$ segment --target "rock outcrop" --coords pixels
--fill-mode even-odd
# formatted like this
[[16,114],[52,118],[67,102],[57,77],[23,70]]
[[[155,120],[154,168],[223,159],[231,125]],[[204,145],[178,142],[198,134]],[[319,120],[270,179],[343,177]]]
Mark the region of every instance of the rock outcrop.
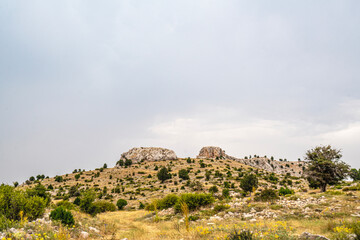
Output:
[[174,151],[169,149],[154,147],[142,147],[138,148],[133,148],[129,150],[129,151],[122,154],[120,159],[125,160],[127,159],[132,160],[133,163],[137,163],[143,161],[153,161],[170,160],[174,160],[178,159]]
[[285,174],[290,173],[290,175],[298,177],[302,176],[303,172],[303,166],[306,164],[303,162],[289,162],[272,160],[268,158],[264,157],[256,157],[248,159],[246,158],[241,159],[227,155],[224,150],[219,147],[212,146],[208,146],[201,149],[197,158],[210,159],[228,159],[237,161],[245,165],[261,169],[278,174]]
[[211,146],[206,146],[208,147],[203,147],[200,151],[198,156],[197,157],[197,158],[214,159],[218,158],[219,159],[236,159],[232,157],[225,154],[225,151],[219,147]]

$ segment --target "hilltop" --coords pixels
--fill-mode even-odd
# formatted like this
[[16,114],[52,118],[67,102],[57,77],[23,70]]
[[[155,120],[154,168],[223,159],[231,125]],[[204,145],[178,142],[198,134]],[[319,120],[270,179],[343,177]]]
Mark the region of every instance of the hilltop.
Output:
[[[73,192],[75,192],[89,188],[93,188],[102,194],[102,198],[114,201],[121,198],[126,198],[129,202],[129,206],[136,207],[140,201],[144,203],[150,202],[152,199],[162,197],[170,193],[183,193],[197,191],[208,191],[211,186],[218,186],[220,193],[223,188],[228,188],[234,193],[240,191],[239,182],[242,176],[250,173],[254,173],[258,175],[260,180],[260,187],[265,188],[272,187],[278,189],[282,187],[288,186],[297,190],[305,188],[307,185],[304,179],[299,177],[302,170],[302,162],[282,162],[258,156],[248,159],[240,159],[225,155],[220,154],[225,152],[220,148],[214,147],[203,147],[196,158],[177,158],[174,152],[170,150],[159,148],[134,148],[122,154],[120,159],[113,168],[103,167],[93,170],[87,171],[75,170],[71,173],[42,180],[41,182],[44,186],[52,188],[50,192],[55,199],[61,199],[71,197],[75,197]],[[162,167],[167,167],[173,176],[166,184],[161,184],[156,176],[158,171]],[[189,174],[189,179],[185,180],[179,177],[178,172],[182,169],[186,169]],[[130,160],[129,165],[125,165],[126,160]],[[211,152],[212,154],[204,155],[205,152]],[[121,160],[123,160],[123,166],[119,165]],[[26,187],[30,187],[35,183],[31,183]],[[227,182],[226,187],[223,182]],[[213,151],[215,149],[220,151]]]

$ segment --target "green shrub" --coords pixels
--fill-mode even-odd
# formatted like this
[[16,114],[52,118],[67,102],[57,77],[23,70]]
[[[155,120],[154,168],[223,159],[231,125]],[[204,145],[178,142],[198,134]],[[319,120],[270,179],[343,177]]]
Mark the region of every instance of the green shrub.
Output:
[[199,219],[199,216],[194,215],[190,215],[188,219],[190,220],[188,221],[195,221]]
[[119,199],[117,202],[117,204],[116,204],[119,210],[121,210],[127,205],[127,201],[123,199]]
[[255,197],[255,201],[274,202],[272,201],[279,199],[279,197],[276,190],[270,189],[264,189],[259,195]]
[[225,188],[222,190],[222,196],[225,198],[230,198],[230,193],[229,189]]
[[226,240],[251,240],[255,239],[252,232],[249,230],[237,231],[235,228],[226,238]]
[[98,201],[93,203],[93,207],[97,208],[96,209],[96,213],[99,213],[111,211],[111,212],[116,210],[116,206],[112,203],[107,201],[101,200],[103,201]]
[[250,175],[247,175],[242,179],[240,184],[240,188],[242,188],[244,192],[250,192],[250,193],[254,191],[258,186],[258,180],[256,176],[257,175],[252,174],[248,174]]
[[281,196],[290,195],[294,194],[294,190],[282,187],[281,187],[279,191],[279,195]]
[[76,205],[75,204],[68,201],[68,200],[64,200],[59,202],[56,204],[57,207],[61,207],[60,206],[68,210],[72,210],[76,208]]
[[38,195],[30,196],[23,191],[17,190],[13,187],[8,185],[0,185],[0,215],[2,215],[6,218],[10,220],[20,220],[20,212],[22,211],[24,216],[31,220],[41,217],[44,213],[46,206],[47,202],[48,201]]
[[158,172],[157,175],[158,179],[163,183],[166,180],[171,178],[171,175],[166,167],[162,167]]
[[230,206],[222,204],[218,204],[216,205],[215,205],[213,209],[215,213],[221,212],[225,210],[230,208]]
[[360,184],[358,184],[354,186],[351,186],[343,188],[343,191],[360,191]]
[[180,198],[175,205],[174,208],[177,212],[180,212],[181,210],[180,202],[182,201],[186,203],[190,211],[197,209],[200,207],[208,205],[214,202],[215,200],[212,194],[196,193],[186,193],[181,195],[180,194]]
[[217,193],[219,191],[217,187],[218,186],[212,186],[211,188],[210,186],[209,192],[212,193]]
[[57,220],[61,221],[62,224],[70,226],[74,225],[75,223],[72,213],[64,208],[65,207],[59,206],[61,207],[58,207],[50,213],[50,218],[53,220]]
[[81,211],[92,215],[96,215],[96,213],[94,212],[97,210],[93,207],[93,203],[96,197],[96,195],[94,191],[92,190],[88,190],[83,193],[81,199],[80,197],[80,202],[79,204]]
[[26,194],[30,197],[34,196],[38,196],[44,199],[47,207],[50,203],[50,195],[47,191],[46,187],[39,183],[34,188],[30,188],[26,190]]
[[166,209],[174,206],[179,199],[179,197],[177,195],[173,194],[169,194],[167,195],[162,199],[158,201],[158,209]]
[[188,171],[186,169],[182,169],[178,171],[179,178],[180,178],[184,180],[186,180],[190,179],[189,176]]
[[19,226],[17,225],[19,225],[17,221],[8,219],[5,216],[1,215],[0,216],[0,231],[3,231],[14,227],[15,228],[19,228]]
[[81,201],[80,197],[76,197],[73,203],[75,205],[79,206],[80,205],[80,201]]

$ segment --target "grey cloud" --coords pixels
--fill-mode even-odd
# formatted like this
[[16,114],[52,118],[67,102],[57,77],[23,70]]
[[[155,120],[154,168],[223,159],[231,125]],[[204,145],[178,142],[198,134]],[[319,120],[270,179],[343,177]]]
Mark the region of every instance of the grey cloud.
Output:
[[[355,131],[359,118],[358,112],[360,63],[358,1],[271,1],[250,2],[246,1],[64,1],[60,2],[38,1],[1,1],[0,6],[0,170],[0,181],[22,180],[37,173],[55,175],[77,168],[94,168],[106,162],[114,163],[122,151],[134,146],[163,144],[171,146],[181,155],[195,154],[199,146],[211,141],[210,137],[223,139],[218,142],[235,153],[241,144],[250,151],[257,149],[295,157],[317,141],[330,140],[340,131]],[[279,122],[286,126],[282,136],[273,134],[272,144],[252,138],[245,141],[238,130],[231,137],[227,129],[253,129],[257,134],[262,128],[254,130],[252,122]],[[180,133],[176,136],[149,130],[176,121],[176,119],[190,119],[201,123],[202,127],[192,126],[193,131],[199,131],[191,145],[184,143],[185,137],[191,137],[190,133]],[[342,142],[335,142],[355,156],[356,151],[350,140],[357,140],[352,134],[344,134]],[[266,129],[280,130],[279,126],[269,125]],[[292,141],[293,146],[283,144]]]

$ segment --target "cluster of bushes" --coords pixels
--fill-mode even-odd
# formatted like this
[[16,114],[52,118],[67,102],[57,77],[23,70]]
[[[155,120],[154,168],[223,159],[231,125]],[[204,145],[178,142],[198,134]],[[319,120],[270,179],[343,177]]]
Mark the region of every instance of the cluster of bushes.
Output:
[[74,204],[79,205],[80,209],[80,210],[93,216],[94,216],[99,213],[109,211],[115,211],[116,207],[113,203],[105,201],[97,201],[95,202],[96,197],[96,193],[92,190],[88,190],[84,192],[80,198],[76,198],[74,202]]
[[187,205],[190,211],[195,210],[203,206],[209,205],[215,201],[214,197],[210,194],[200,193],[184,193],[186,194],[182,194],[179,196],[174,194],[170,194],[161,199],[156,200],[146,207],[147,210],[164,209],[171,208],[169,207],[174,207],[175,211],[179,212],[181,211],[181,207],[180,203],[184,201]]
[[282,196],[290,195],[294,194],[294,190],[287,188],[281,187],[279,190],[279,195]]
[[43,216],[46,207],[49,203],[49,197],[45,189],[41,184],[37,185],[34,189],[30,189],[26,191],[18,190],[11,186],[2,184],[0,187],[0,218],[4,219],[17,221],[24,217],[25,217],[29,220],[35,220],[35,219]]
[[279,199],[279,197],[278,192],[273,189],[264,189],[256,196],[254,200],[256,201],[271,202],[275,201],[275,200]]

